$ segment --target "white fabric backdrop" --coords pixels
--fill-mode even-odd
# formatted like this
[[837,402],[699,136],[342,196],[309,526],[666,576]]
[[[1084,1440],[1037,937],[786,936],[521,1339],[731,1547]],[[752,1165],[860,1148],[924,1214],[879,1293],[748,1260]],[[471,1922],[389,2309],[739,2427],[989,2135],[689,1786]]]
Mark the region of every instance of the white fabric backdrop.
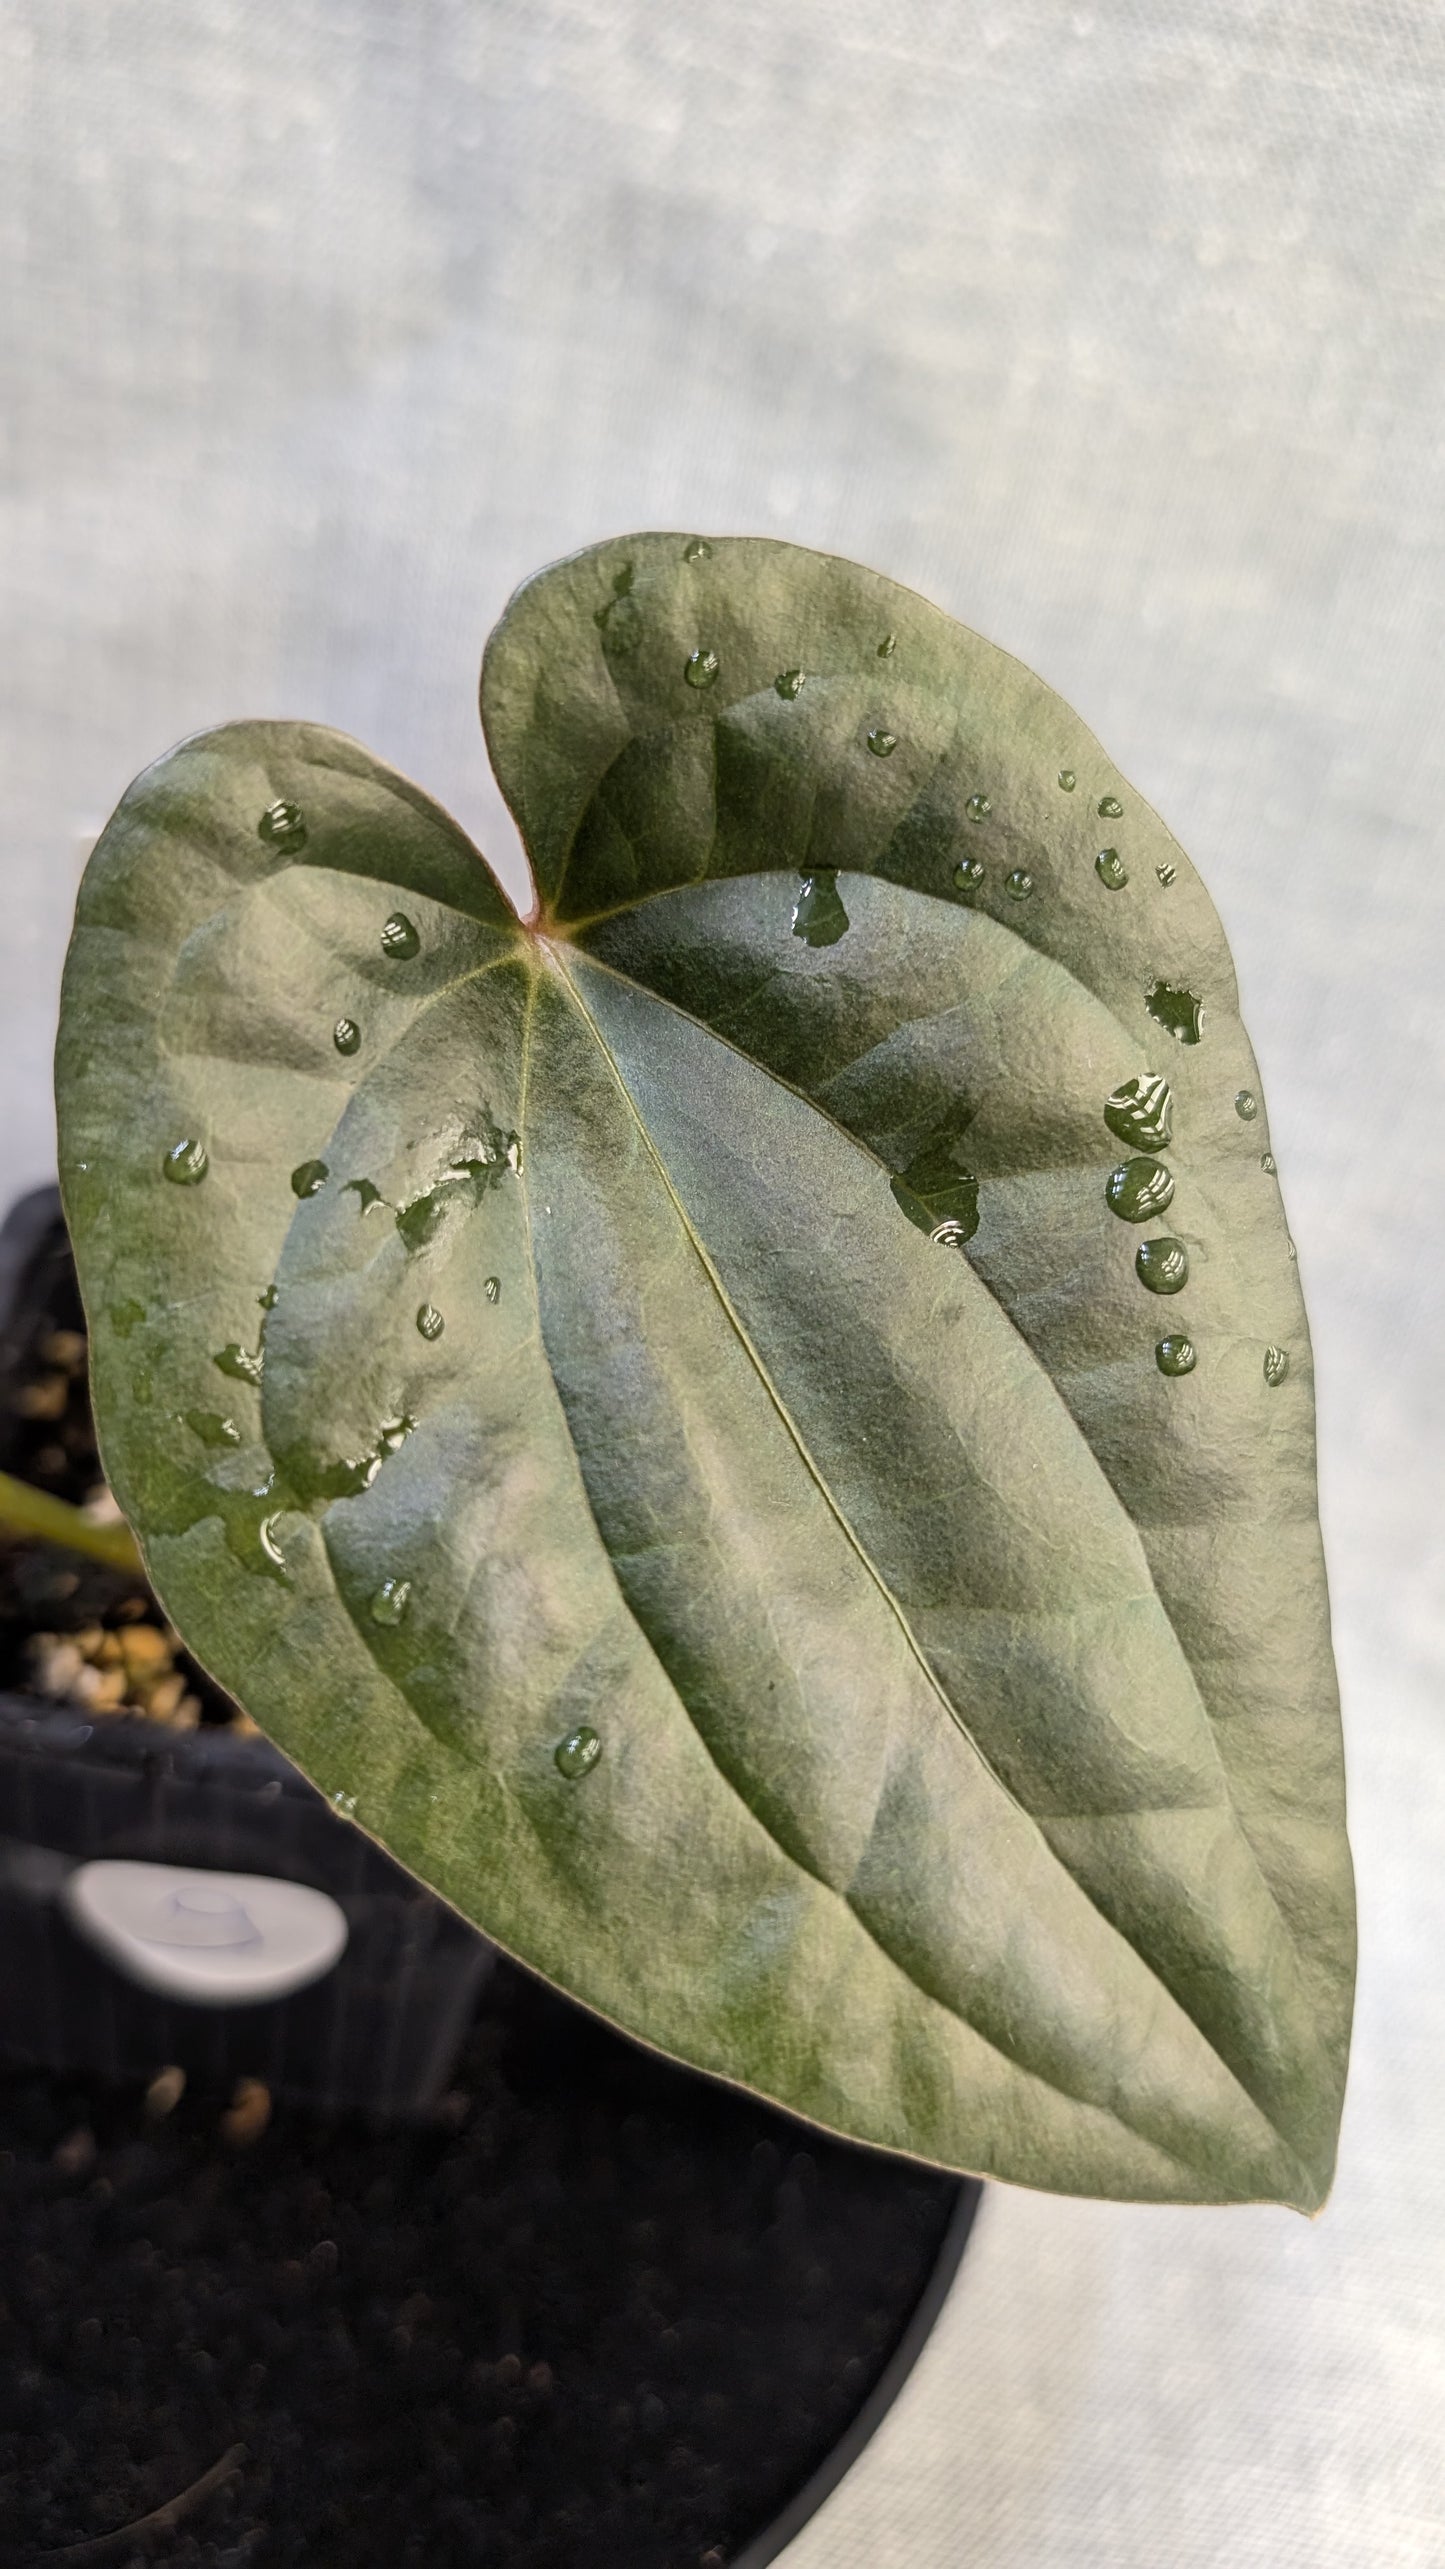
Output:
[[904,2403],[787,2569],[1423,2569],[1445,2557],[1445,1904],[1441,1890],[1441,1040],[1445,898],[1434,840],[1445,791],[1439,672],[1445,501],[1445,19],[1431,0],[718,0],[670,9],[633,0],[12,0],[0,20],[5,464],[0,1191],[49,1171],[48,1057],[68,909],[86,846],[133,771],[183,732],[242,713],[333,721],[422,779],[517,873],[472,712],[479,644],[517,578],[575,544],[647,524],[778,533],[849,553],[912,583],[1031,662],[1075,703],[1201,863],[1233,938],[1316,1327],[1323,1458],[1364,1910],[1360,2033],[1339,2188],[1325,2217],[1132,2211],[993,2192],[950,2310]]

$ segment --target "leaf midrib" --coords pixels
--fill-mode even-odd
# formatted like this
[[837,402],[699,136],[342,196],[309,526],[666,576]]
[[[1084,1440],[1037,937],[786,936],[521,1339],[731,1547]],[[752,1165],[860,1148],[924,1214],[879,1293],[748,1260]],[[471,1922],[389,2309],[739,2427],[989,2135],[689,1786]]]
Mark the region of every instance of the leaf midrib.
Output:
[[[907,1649],[919,1668],[926,1684],[952,1725],[961,1735],[998,1792],[1022,1818],[1043,1849],[1047,1861],[1061,1872],[1109,1932],[1143,1968],[1157,1987],[1165,2000],[1190,2026],[1193,2032],[1225,2075],[1248,2101],[1253,2111],[1258,2114],[1276,2136],[1282,2146],[1295,2156],[1295,2149],[1287,2134],[1283,2133],[1270,2115],[1267,2108],[1254,2096],[1236,2071],[1217,2049],[1210,2037],[1175,1992],[1158,1976],[1147,1954],[1142,1953],[1121,1927],[1107,1917],[1050,1843],[1041,1822],[1030,1812],[1000,1775],[970,1730],[960,1711],[952,1702],[933,1668],[928,1656],[913,1630],[901,1605],[859,1538],[846,1513],[835,1496],[775,1385],[759,1351],[754,1344],[717,1270],[688,1215],[680,1199],[643,1118],[607,1042],[581,993],[577,988],[571,972],[563,959],[560,947],[553,947],[551,951],[555,960],[558,979],[596,1044],[609,1076],[623,1101],[661,1184],[674,1210],[680,1226],[712,1290],[727,1321],[740,1343],[783,1427],[799,1456],[801,1462],[858,1561],[862,1570],[879,1594],[902,1635]],[[1279,1913],[1272,1889],[1260,1870],[1241,1824],[1229,1788],[1227,1774],[1224,1769],[1207,1711],[1198,1695],[1196,1686],[1196,1699],[1199,1703],[1200,1717],[1204,1723],[1222,1786],[1224,1801],[1234,1819],[1243,1843],[1249,1848],[1250,1857],[1261,1884],[1278,1917]],[[876,1934],[858,1914],[843,1892],[835,1892],[835,1896],[844,1902],[849,1914],[885,1955],[894,1969],[903,1970],[903,1966],[878,1941]],[[667,1007],[673,1005],[642,985],[631,982],[627,976],[617,972],[611,967],[602,967],[625,986],[639,991],[641,995]],[[857,1139],[840,1126],[836,1127],[861,1155],[868,1158],[874,1157]],[[1192,1685],[1194,1683],[1193,1670],[1175,1632],[1174,1637]],[[712,1029],[702,1026],[700,1021],[690,1018],[689,1012],[679,1009],[674,1012],[698,1025],[705,1034],[712,1035]],[[1286,1922],[1280,1917],[1281,1926],[1290,1944],[1290,1950],[1298,1956]],[[987,2042],[990,2038],[981,2034],[970,2018],[965,2017],[961,2020],[970,2024],[970,2030]],[[1159,1611],[1173,1634],[1174,1626],[1160,1600]],[[619,1582],[619,1592],[634,1622],[636,1617]],[[1024,2065],[1014,2061],[1012,2054],[1003,2051],[1001,2056],[1010,2060],[1012,2066],[1022,2069]],[[790,1862],[799,1862],[789,1851],[780,1847],[779,1852]],[[1150,1592],[1157,1596],[1146,1559],[1145,1568],[1149,1576]],[[594,957],[586,956],[583,960],[592,968],[598,968]],[[578,1457],[578,1472],[585,1494],[586,1484]],[[599,1527],[598,1535],[606,1554],[608,1548]],[[918,1987],[911,1974],[904,1973],[911,1986]],[[1081,1433],[1070,1417],[1070,1424],[1075,1433]],[[651,1650],[652,1646],[645,1631],[642,1636]],[[688,1710],[684,1699],[679,1696],[684,1712]],[[1039,2072],[1025,2071],[1026,2075],[1041,2076]],[[740,1058],[751,1062],[751,1056],[739,1054]],[[565,1419],[566,1413],[565,1403],[560,1404]],[[752,1063],[752,1068],[766,1068],[762,1065]],[[990,2043],[990,2048],[1001,2050],[1000,2046]],[[835,1886],[824,1884],[824,1888],[834,1890]],[[809,1099],[802,1100],[811,1107],[813,1102]],[[779,1086],[787,1087],[789,1083],[780,1081]],[[1031,1361],[1038,1363],[1029,1350]],[[1045,2079],[1045,2085],[1057,2084]],[[1140,2133],[1139,2137],[1149,2139],[1148,2135]],[[796,1095],[802,1097],[802,1092],[792,1091]],[[811,1871],[806,1867],[799,1866],[802,1870]],[[726,1038],[715,1038],[722,1042]],[[814,1875],[809,1878],[822,1879]],[[1150,2146],[1156,2145],[1150,2139]],[[524,1151],[524,1171],[526,1165]]]

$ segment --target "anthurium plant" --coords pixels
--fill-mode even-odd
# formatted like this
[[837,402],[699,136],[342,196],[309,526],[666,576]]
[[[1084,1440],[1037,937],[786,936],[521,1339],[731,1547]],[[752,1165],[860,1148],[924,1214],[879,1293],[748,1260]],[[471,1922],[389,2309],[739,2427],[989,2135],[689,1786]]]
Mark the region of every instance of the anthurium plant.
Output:
[[88,1315],[102,1455],[161,1598],[191,1648],[335,1802],[514,1956],[642,2041],[857,2140],[1031,2186],[1143,2200],[1321,2202],[1331,2181],[1348,2039],[1353,1940],[1336,1698],[1315,1498],[1310,1347],[1262,1099],[1221,925],[1189,861],[1068,707],[1024,667],[895,583],[782,543],[649,534],[603,544],[541,573],[513,598],[484,654],[481,717],[537,886],[520,920],[467,836],[416,786],[328,728],[250,720],[184,741],[130,787],[87,867],[66,975],[58,1068],[63,1185]]

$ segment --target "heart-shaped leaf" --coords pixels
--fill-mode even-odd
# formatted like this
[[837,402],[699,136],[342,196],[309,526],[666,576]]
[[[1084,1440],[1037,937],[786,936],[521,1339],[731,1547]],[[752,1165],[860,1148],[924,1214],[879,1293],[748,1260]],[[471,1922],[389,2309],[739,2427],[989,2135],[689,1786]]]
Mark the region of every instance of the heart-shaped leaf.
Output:
[[519,926],[471,845],[422,794],[332,732],[247,723],[184,744],[131,788],[89,865],[68,969],[59,1065],[64,1187],[88,1306],[104,1458],[167,1606],[196,1651],[312,1775],[509,1951],[647,2042],[862,2139],[1038,2186],[1152,2198],[1321,2200],[1332,2162],[1348,2029],[1353,1919],[1313,1470],[1309,1341],[1223,934],[1189,863],[1066,707],[1023,668],[903,590],[847,564],[773,544],[648,536],[593,550],[542,575],[515,598],[486,653],[483,720],[541,892],[536,925]]

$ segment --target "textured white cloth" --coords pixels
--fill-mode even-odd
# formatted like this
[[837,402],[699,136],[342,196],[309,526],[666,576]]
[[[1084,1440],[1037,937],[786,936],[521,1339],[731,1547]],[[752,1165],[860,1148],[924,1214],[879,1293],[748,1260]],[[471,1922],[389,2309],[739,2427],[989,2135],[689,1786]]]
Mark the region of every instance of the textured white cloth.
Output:
[[1436,2569],[1445,2556],[1445,1907],[1441,1891],[1442,993],[1440,622],[1445,511],[1445,18],[1432,0],[729,0],[669,9],[637,0],[13,0],[0,18],[5,464],[0,1188],[50,1169],[48,1062],[67,915],[84,850],[133,771],[184,732],[238,714],[298,714],[342,725],[435,790],[517,873],[472,712],[479,644],[517,578],[578,543],[643,525],[777,533],[848,553],[913,584],[1029,661],[1076,705],[1199,861],[1232,934],[1316,1332],[1324,1471],[1365,1918],[1359,2038],[1339,2189],[1325,2217],[1135,2211],[992,2192],[945,2321],[888,2428],[788,2559],[802,2569]]

